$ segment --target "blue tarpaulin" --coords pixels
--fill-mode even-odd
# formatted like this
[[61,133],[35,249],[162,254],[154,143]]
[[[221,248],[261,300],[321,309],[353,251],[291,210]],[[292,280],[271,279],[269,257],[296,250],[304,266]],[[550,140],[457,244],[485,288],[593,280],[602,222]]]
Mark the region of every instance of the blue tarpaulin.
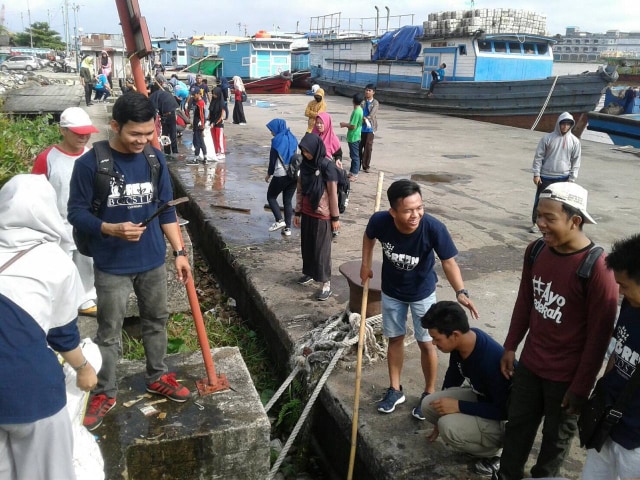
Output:
[[404,26],[394,31],[385,33],[377,42],[377,47],[372,57],[372,60],[404,60],[415,61],[421,52],[421,44],[414,38],[423,36],[423,27],[419,26]]

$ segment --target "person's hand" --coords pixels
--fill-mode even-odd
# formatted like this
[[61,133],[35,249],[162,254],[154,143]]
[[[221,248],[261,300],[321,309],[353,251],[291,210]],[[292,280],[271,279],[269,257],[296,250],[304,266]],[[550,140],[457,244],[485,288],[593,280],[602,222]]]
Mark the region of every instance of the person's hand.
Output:
[[340,229],[340,224],[339,220],[334,220],[336,221],[331,221],[332,233],[338,232]]
[[350,125],[346,122],[340,122],[340,126],[341,128],[345,128],[349,126]]
[[363,264],[361,264],[360,273],[361,284],[365,285],[364,284],[367,280],[373,278],[373,271],[370,267],[366,266]]
[[86,365],[76,372],[77,379],[76,380],[76,386],[80,389],[84,391],[91,391],[96,387],[98,382],[97,375],[93,367],[89,362]]
[[299,228],[300,228],[301,222],[300,216],[294,216],[293,219],[293,223],[294,227]]
[[265,177],[265,182],[268,183],[269,183],[271,177],[268,173]]
[[474,304],[471,299],[462,293],[460,293],[457,297],[458,302],[469,310],[471,314],[473,319],[479,319],[479,314]]
[[447,397],[442,397],[429,403],[429,404],[440,416],[444,415],[456,413],[460,413],[458,400],[453,398]]
[[514,373],[515,356],[515,352],[510,350],[505,350],[501,359],[500,368],[501,372],[505,378],[509,380],[513,377]]
[[437,425],[435,425],[433,430],[429,436],[427,437],[430,442],[432,442],[436,441],[439,435],[439,430]]
[[188,257],[183,255],[179,255],[175,257],[176,269],[176,276],[179,282],[183,284],[187,283],[191,277],[191,270],[189,262]]
[[336,159],[336,164],[337,168],[342,169],[343,165],[341,159]]
[[123,239],[124,240],[135,242],[139,241],[146,228],[140,224],[134,224],[130,222],[126,222],[114,224],[103,222],[101,228],[102,233],[108,235]]
[[582,396],[577,395],[569,391],[567,391],[564,396],[561,405],[562,408],[566,410],[568,414],[577,415],[580,413],[582,408],[587,400],[587,398]]
[[538,185],[542,183],[541,177],[539,176],[534,176],[533,179],[533,183],[536,185]]

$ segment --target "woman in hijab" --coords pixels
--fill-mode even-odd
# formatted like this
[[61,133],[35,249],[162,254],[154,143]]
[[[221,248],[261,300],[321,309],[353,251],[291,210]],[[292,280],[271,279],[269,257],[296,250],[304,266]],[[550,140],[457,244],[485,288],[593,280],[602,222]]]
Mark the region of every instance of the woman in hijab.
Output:
[[326,152],[324,144],[321,138],[314,134],[308,133],[301,140],[299,146],[304,159],[301,165],[297,188],[294,226],[301,227],[301,249],[303,264],[303,276],[298,280],[299,284],[306,285],[314,281],[322,282],[322,289],[316,298],[321,301],[327,300],[332,295],[330,282],[331,274],[331,253],[332,233],[338,231],[340,227],[337,189],[338,179],[338,171],[334,163],[326,157]]
[[318,114],[312,132],[321,138],[325,147],[327,157],[333,158],[336,162],[337,166],[341,168],[342,151],[340,141],[333,130],[331,117],[326,111]]
[[324,100],[324,96],[325,94],[323,88],[318,88],[314,94],[314,100],[311,100],[308,104],[305,111],[305,116],[308,117],[308,124],[307,133],[311,133],[315,125],[316,118],[319,113],[327,111],[326,104]]
[[80,74],[81,82],[84,88],[85,100],[87,106],[94,105],[91,101],[91,97],[93,90],[93,83],[95,78],[94,63],[94,57],[87,55],[82,59],[80,69]]
[[[293,213],[292,200],[297,184],[297,178],[291,178],[287,172],[286,167],[290,164],[292,156],[296,153],[298,145],[297,140],[288,127],[285,120],[278,118],[272,120],[266,125],[273,136],[271,143],[268,171],[265,180],[269,185],[267,192],[267,200],[276,221],[269,228],[269,232],[280,230],[282,235],[290,237]],[[277,196],[282,193],[284,209],[284,220],[277,200]]]
[[242,94],[246,92],[243,82],[239,76],[234,76],[232,80],[233,80],[234,90],[234,98],[235,100],[233,112],[233,124],[246,125],[246,120],[243,107]]
[[224,120],[227,120],[229,116],[228,104],[229,94],[229,90],[230,88],[229,83],[226,77],[221,77],[221,82],[220,86],[222,90],[224,102],[223,107],[224,105],[224,109],[225,115]]
[[106,76],[110,85],[112,85],[112,64],[111,59],[108,54],[105,50],[101,51],[100,64],[101,73]]
[[225,158],[226,143],[224,136],[224,102],[222,89],[216,85],[212,91],[212,97],[209,108],[209,115],[208,119],[210,124],[210,131],[213,141],[216,155],[216,159],[220,159]]

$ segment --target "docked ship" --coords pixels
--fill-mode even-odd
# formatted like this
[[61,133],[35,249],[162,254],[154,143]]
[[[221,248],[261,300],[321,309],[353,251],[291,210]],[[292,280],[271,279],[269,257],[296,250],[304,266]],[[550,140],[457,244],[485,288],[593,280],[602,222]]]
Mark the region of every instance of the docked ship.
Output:
[[[577,127],[585,128],[587,112],[594,110],[606,86],[617,79],[616,66],[603,66],[596,71],[575,75],[553,76],[553,45],[557,40],[546,36],[546,17],[532,12],[509,9],[475,9],[430,14],[422,26],[399,26],[393,29],[379,27],[384,20],[376,16],[374,29],[370,31],[345,29],[341,25],[363,25],[362,21],[344,20],[337,14],[312,18],[309,38],[311,75],[328,93],[350,96],[372,83],[376,85],[376,98],[382,103],[518,127],[552,131],[559,113],[569,111],[578,121]],[[431,72],[444,62],[446,66],[444,80],[436,84],[432,97],[428,93],[433,78]],[[386,25],[400,23],[405,16],[390,17],[387,9]]]

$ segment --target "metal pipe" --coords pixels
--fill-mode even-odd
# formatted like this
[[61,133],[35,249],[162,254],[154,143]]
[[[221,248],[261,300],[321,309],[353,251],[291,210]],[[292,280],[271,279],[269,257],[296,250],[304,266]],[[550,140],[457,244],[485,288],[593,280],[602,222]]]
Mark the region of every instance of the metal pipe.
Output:
[[385,33],[389,31],[389,26],[390,14],[390,10],[388,6],[385,6],[385,8],[387,11],[386,29]]
[[376,15],[375,30],[375,36],[377,37],[379,34],[379,8],[376,6],[374,6],[374,7],[376,11]]

